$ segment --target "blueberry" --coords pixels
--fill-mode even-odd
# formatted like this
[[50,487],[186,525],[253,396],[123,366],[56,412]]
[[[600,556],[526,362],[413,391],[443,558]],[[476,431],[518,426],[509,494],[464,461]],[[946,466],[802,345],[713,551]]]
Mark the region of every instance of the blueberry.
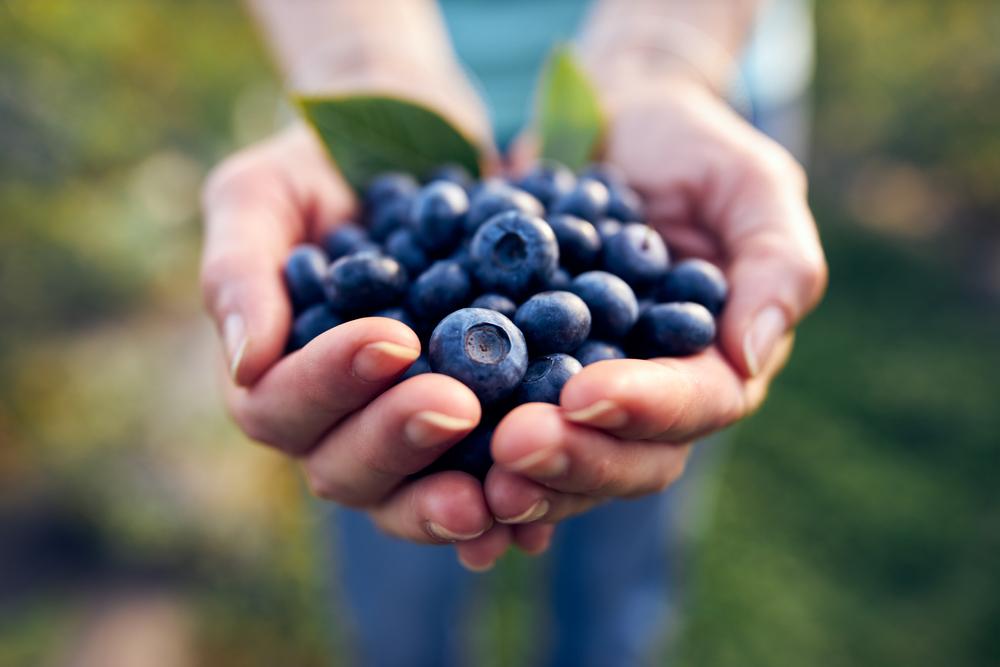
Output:
[[655,299],[649,298],[643,298],[638,300],[639,308],[639,315],[640,317],[651,307],[658,303]]
[[370,237],[377,242],[382,243],[395,231],[406,226],[410,220],[410,214],[414,197],[402,196],[384,202],[371,209],[368,218],[368,228]]
[[441,471],[454,470],[465,472],[480,480],[484,480],[493,463],[490,447],[492,438],[495,428],[495,422],[480,423],[481,424],[464,438],[449,449],[422,473],[428,474]]
[[456,262],[464,268],[470,275],[474,275],[474,267],[469,250],[468,243],[462,243],[448,258]]
[[620,231],[605,242],[603,254],[604,266],[606,270],[619,276],[634,288],[639,289],[656,284],[663,279],[669,268],[669,254],[661,236],[652,227],[639,223],[624,224]]
[[598,361],[620,359],[624,359],[626,356],[624,350],[617,345],[596,340],[588,340],[573,352],[572,356],[578,360],[582,366],[587,366]]
[[404,294],[407,280],[405,269],[394,259],[369,250],[340,258],[331,265],[327,273],[325,284],[327,297],[333,307],[338,311],[351,313],[374,312],[398,302]]
[[453,183],[460,186],[467,192],[472,188],[474,181],[466,168],[457,164],[447,164],[433,170],[428,179],[428,183],[439,181],[444,181]]
[[495,291],[515,298],[525,293],[546,285],[558,266],[559,250],[555,236],[550,226],[539,218],[517,211],[509,211],[495,216],[479,228],[470,242],[470,254],[476,277],[481,287],[488,291]]
[[317,246],[309,244],[303,244],[295,247],[285,263],[284,270],[284,278],[294,309],[299,312],[316,303],[323,302],[325,298],[323,283],[328,264],[325,253]]
[[323,240],[323,246],[330,260],[333,261],[343,256],[366,250],[372,250],[377,248],[376,244],[370,240],[367,230],[355,223],[348,223],[337,227],[327,233]]
[[519,307],[515,315],[514,322],[521,330],[533,355],[561,352],[569,352],[578,347],[589,335],[591,328],[591,314],[586,304],[579,296],[567,291],[549,291],[534,295]]
[[552,275],[546,285],[546,289],[550,291],[555,290],[559,290],[564,291],[569,290],[573,277],[565,268],[558,268]]
[[609,163],[594,163],[586,167],[581,173],[580,177],[596,180],[600,182],[610,189],[616,187],[625,185],[626,179],[624,172],[616,165]]
[[424,271],[430,264],[430,260],[423,248],[418,242],[413,229],[405,228],[394,231],[386,240],[384,249],[386,254],[396,259],[406,270],[408,275],[415,276]]
[[641,222],[645,220],[640,196],[632,189],[624,185],[619,185],[610,188],[610,197],[606,214],[610,218],[616,219],[622,222]]
[[324,303],[312,306],[299,315],[293,322],[288,346],[290,350],[296,350],[303,347],[310,341],[326,331],[339,325],[345,321],[330,309],[329,305]]
[[471,307],[488,309],[496,311],[509,318],[513,318],[517,309],[515,302],[503,295],[488,293],[478,297],[472,302]]
[[408,174],[399,172],[387,172],[376,177],[368,184],[364,194],[364,201],[366,208],[376,207],[388,201],[401,197],[408,198],[417,193],[419,185],[415,178]]
[[444,181],[435,181],[424,187],[413,201],[410,213],[410,219],[417,234],[417,239],[424,247],[433,252],[444,253],[455,247],[463,235],[463,222],[469,207],[469,199],[464,189],[455,183]]
[[498,214],[507,211],[517,211],[533,216],[540,216],[544,214],[544,209],[539,201],[526,192],[503,182],[497,181],[483,187],[476,191],[471,200],[468,213],[465,222],[465,230],[468,235],[474,234],[484,223]]
[[432,372],[431,371],[428,358],[424,353],[417,358],[400,378],[400,382],[415,376]]
[[582,370],[581,362],[568,354],[556,353],[546,355],[532,360],[529,365],[522,381],[515,393],[515,399],[518,403],[541,402],[559,405],[560,391],[570,378]]
[[626,282],[614,275],[603,271],[590,271],[577,276],[571,286],[571,291],[581,298],[587,305],[592,317],[592,332],[596,337],[614,340],[622,338],[632,328],[639,316],[639,309],[636,297],[632,289]]
[[469,276],[459,263],[452,260],[439,260],[433,264],[413,282],[409,292],[408,305],[411,311],[421,320],[435,320],[468,304],[472,293],[472,286]]
[[405,309],[400,307],[391,307],[376,312],[371,316],[378,317],[383,317],[395,320],[404,324],[414,331],[418,331],[418,324],[414,317]]
[[602,241],[602,244],[607,242],[607,240],[622,230],[622,223],[619,221],[612,218],[605,218],[594,224]]
[[550,214],[563,213],[573,215],[595,223],[605,217],[610,195],[607,187],[601,182],[588,178],[584,178],[579,181],[573,190],[554,201],[550,209]]
[[428,350],[432,370],[456,378],[465,384],[485,403],[495,402],[511,394],[523,377],[528,364],[527,345],[522,332],[506,317],[495,311],[477,308],[465,308],[450,314],[439,323],[431,335]]
[[561,164],[551,161],[539,163],[518,181],[518,186],[522,189],[535,197],[543,206],[548,207],[558,198],[572,191],[576,184],[576,178],[571,170]]
[[685,356],[694,354],[707,348],[713,342],[716,332],[715,320],[707,309],[700,304],[687,302],[659,304],[650,307],[640,318],[630,335],[630,343],[637,354],[646,358],[662,356]]
[[663,281],[657,293],[657,298],[662,302],[693,302],[703,304],[715,317],[721,313],[728,295],[728,285],[724,274],[714,265],[702,259],[688,259],[674,265]]
[[560,264],[575,274],[593,268],[600,256],[602,243],[599,233],[593,224],[575,216],[564,214],[556,214],[548,217],[547,221],[552,228],[559,244],[560,258]]

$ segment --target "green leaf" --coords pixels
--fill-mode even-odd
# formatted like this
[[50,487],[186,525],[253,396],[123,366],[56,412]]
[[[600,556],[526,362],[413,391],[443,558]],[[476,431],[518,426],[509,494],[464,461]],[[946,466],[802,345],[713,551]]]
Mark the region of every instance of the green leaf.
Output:
[[434,111],[420,104],[393,97],[373,95],[344,95],[327,97],[303,97],[295,100],[305,117],[316,130],[345,179],[358,192],[375,176],[386,171],[404,171],[421,178],[426,177],[431,170],[445,164],[463,165],[475,178],[480,175],[479,150],[470,139]]
[[540,137],[542,157],[560,162],[575,170],[580,169],[595,156],[601,141],[605,124],[604,117],[595,88],[567,46],[561,46],[554,49],[548,60],[540,83],[536,124]]

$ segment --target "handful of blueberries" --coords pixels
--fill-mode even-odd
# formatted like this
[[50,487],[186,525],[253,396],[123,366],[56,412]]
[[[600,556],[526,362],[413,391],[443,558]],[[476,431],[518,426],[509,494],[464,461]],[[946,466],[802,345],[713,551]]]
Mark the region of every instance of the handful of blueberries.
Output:
[[346,321],[367,316],[389,317],[410,326],[424,342],[424,352],[399,381],[426,372],[442,373],[460,380],[478,396],[485,410],[481,426],[441,457],[430,469],[460,469],[482,478],[492,463],[488,449],[494,425],[514,406],[532,401],[558,404],[562,386],[585,365],[608,359],[687,356],[711,345],[728,290],[722,271],[702,259],[688,259],[672,265],[662,237],[644,222],[640,197],[611,165],[592,165],[578,177],[563,165],[545,162],[515,182],[492,178],[476,183],[461,167],[443,166],[422,186],[410,175],[389,172],[373,179],[364,193],[362,214],[367,226],[346,223],[327,234],[321,246],[307,244],[295,247],[284,268],[284,278],[296,313],[288,350],[301,348],[318,335]]

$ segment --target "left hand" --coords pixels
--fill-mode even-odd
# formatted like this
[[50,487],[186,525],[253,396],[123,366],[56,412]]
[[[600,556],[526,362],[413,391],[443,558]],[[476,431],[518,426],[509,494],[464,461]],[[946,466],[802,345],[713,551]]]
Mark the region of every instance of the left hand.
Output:
[[[621,167],[632,185],[644,196],[650,223],[662,233],[675,257],[695,256],[711,260],[723,268],[730,285],[730,297],[720,322],[717,345],[694,357],[604,361],[588,366],[565,385],[560,406],[530,403],[511,412],[498,427],[491,447],[496,464],[485,481],[486,499],[501,531],[508,524],[520,531],[536,525],[541,549],[549,538],[543,528],[609,500],[660,492],[681,476],[693,441],[746,417],[762,403],[770,383],[791,354],[794,325],[819,302],[826,285],[827,270],[815,223],[807,205],[805,172],[783,148],[753,128],[710,91],[693,80],[679,77],[629,91],[613,91],[605,159]],[[502,553],[507,543],[496,538],[458,545],[464,563],[486,567]],[[514,163],[527,164],[533,157],[529,141],[522,141],[515,150]]]

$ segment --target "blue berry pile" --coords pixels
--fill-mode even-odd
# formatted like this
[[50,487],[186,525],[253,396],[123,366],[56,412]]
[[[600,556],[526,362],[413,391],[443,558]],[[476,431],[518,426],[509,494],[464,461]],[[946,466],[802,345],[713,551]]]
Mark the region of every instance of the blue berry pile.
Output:
[[289,352],[302,347],[323,332],[355,317],[379,316],[400,320],[420,335],[425,352],[401,379],[432,371],[456,378],[473,390],[485,407],[482,426],[438,460],[431,469],[460,469],[482,477],[490,467],[489,442],[493,426],[514,406],[528,402],[558,403],[562,386],[586,365],[610,359],[695,355],[713,343],[717,319],[725,304],[728,287],[722,271],[702,259],[689,259],[672,264],[662,236],[643,222],[642,200],[611,165],[592,165],[578,176],[562,165],[542,162],[517,181],[489,178],[477,183],[461,167],[443,166],[424,185],[403,173],[386,173],[374,179],[363,194],[362,217],[365,224],[345,224],[330,232],[319,245],[296,246],[285,265],[284,277],[296,315],[289,341]]

